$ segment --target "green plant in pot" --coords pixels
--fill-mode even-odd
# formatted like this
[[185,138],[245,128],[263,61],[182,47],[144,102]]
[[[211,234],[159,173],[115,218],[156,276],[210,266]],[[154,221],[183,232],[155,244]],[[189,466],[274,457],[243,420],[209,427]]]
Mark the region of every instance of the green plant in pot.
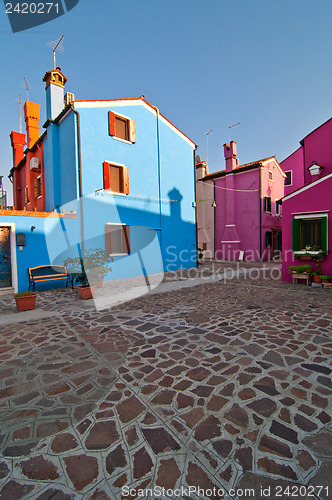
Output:
[[329,283],[330,281],[331,276],[327,275],[322,275],[321,278],[322,283]]
[[307,265],[297,266],[289,266],[288,269],[290,272],[298,274],[312,274],[312,266],[309,264],[305,264]]
[[317,283],[321,283],[322,266],[319,262],[316,264],[316,268],[315,271],[312,272],[312,276],[313,282]]
[[67,267],[68,272],[74,276],[74,280],[80,283],[78,287],[80,296],[84,294],[84,299],[88,298],[92,298],[93,292],[93,288],[91,291],[91,287],[100,286],[100,282],[111,270],[110,263],[114,260],[105,250],[98,248],[100,249],[91,249],[85,250],[82,256],[72,257],[68,257],[63,264]]

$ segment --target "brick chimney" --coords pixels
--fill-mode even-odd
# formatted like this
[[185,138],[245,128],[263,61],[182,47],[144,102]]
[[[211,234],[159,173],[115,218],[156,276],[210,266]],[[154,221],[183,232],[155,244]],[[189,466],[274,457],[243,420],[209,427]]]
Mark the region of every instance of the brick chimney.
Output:
[[233,170],[237,165],[236,157],[237,153],[237,147],[236,149],[237,144],[235,141],[231,141],[230,144],[224,144],[224,155],[226,162],[226,170],[227,172]]
[[39,104],[28,101],[26,101],[24,107],[24,113],[26,125],[27,137],[27,142],[28,148],[31,148],[39,138],[39,128],[40,108]]
[[26,143],[25,138],[25,134],[12,131],[10,135],[12,150],[13,148],[13,166],[16,167],[19,162],[24,158],[24,146]]
[[61,67],[55,68],[57,69],[46,72],[42,80],[47,83],[45,88],[46,92],[46,107],[47,119],[53,120],[60,114],[64,107],[64,89],[67,79],[61,72]]

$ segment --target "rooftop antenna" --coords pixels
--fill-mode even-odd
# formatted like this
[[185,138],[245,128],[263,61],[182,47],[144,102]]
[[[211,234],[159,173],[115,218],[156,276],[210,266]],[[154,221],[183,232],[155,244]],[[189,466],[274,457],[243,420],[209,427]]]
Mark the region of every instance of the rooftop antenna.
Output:
[[210,131],[206,133],[207,137],[207,146],[206,159],[206,163],[208,166],[208,137],[210,133],[211,133],[213,129],[210,130]]
[[56,51],[59,51],[62,55],[64,52],[64,47],[62,41],[63,43],[64,36],[62,36],[56,41],[52,41],[46,44],[50,47],[53,48],[53,53],[54,67],[54,71],[56,68]]
[[232,125],[231,125],[227,128],[229,128],[229,142],[231,142],[231,128],[232,128],[240,124],[240,122],[237,123]]
[[24,78],[25,83],[27,92],[27,101],[29,101],[29,91],[28,84],[26,78]]
[[20,112],[20,133],[22,133],[22,101],[21,94],[19,94],[19,98]]

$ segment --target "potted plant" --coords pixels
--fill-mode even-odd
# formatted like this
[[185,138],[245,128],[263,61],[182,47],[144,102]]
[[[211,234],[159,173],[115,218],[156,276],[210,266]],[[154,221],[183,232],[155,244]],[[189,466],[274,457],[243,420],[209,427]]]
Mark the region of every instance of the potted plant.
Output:
[[109,265],[113,260],[111,256],[103,249],[89,249],[84,251],[84,254],[73,258],[69,257],[65,260],[65,264],[70,273],[74,276],[74,280],[80,283],[78,286],[78,291],[80,298],[84,300],[92,298],[96,286],[102,286],[102,281],[107,274],[111,271],[111,267]]
[[310,251],[311,249],[311,245],[307,244],[305,246],[306,251]]
[[323,282],[323,287],[326,288],[332,288],[332,276],[330,275],[326,275],[326,281]]
[[312,276],[313,282],[317,283],[321,283],[321,281],[322,267],[320,263],[317,263],[315,272],[312,272]]
[[322,283],[329,283],[330,281],[330,276],[328,275],[322,275],[321,278]]
[[21,292],[13,295],[16,303],[17,308],[20,312],[28,310],[33,310],[35,309],[36,297],[37,296],[36,292],[30,291],[26,291],[28,292]]
[[296,280],[300,279],[305,279],[307,283],[308,286],[309,284],[309,280],[312,273],[312,266],[308,264],[307,265],[297,266],[289,266],[288,268],[291,273],[292,273],[293,283],[298,281]]

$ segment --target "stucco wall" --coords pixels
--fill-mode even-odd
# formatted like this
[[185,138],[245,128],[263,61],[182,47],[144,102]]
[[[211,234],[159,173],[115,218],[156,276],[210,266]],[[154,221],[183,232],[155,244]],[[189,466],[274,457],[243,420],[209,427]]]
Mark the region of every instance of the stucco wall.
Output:
[[292,173],[292,181],[291,185],[285,186],[285,196],[296,190],[304,185],[304,160],[303,158],[304,152],[302,147],[298,149],[288,157],[279,164],[284,171],[284,172],[291,171]]
[[[299,260],[294,260],[292,249],[292,224],[293,214],[298,214],[302,213],[306,214],[312,212],[321,213],[319,212],[329,211],[328,218],[328,247],[329,253],[332,249],[332,200],[331,196],[332,184],[332,178],[323,181],[295,195],[291,198],[283,202],[283,217],[282,221],[283,233],[283,252],[282,277],[283,281],[291,281],[291,275],[288,270],[288,267],[294,265],[311,264],[315,270],[315,261],[304,262]],[[323,274],[332,275],[332,255],[330,252],[326,259],[322,262]]]

